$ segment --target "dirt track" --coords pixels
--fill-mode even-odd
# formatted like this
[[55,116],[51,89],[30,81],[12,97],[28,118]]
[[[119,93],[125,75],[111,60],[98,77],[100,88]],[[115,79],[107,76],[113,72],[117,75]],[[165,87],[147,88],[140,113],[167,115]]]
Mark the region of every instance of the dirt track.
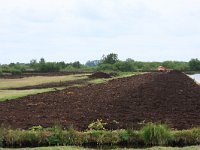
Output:
[[168,123],[171,127],[179,129],[185,129],[198,126],[200,125],[200,87],[191,79],[182,73],[176,72],[170,73],[151,73],[109,81],[108,83],[78,88],[73,88],[61,91],[52,92],[29,96],[15,100],[0,103],[0,123],[6,124],[16,128],[28,128],[34,125],[41,125],[46,127],[51,126],[56,122],[60,122],[63,126],[68,126],[72,124],[76,128],[80,130],[86,129],[88,124],[97,119],[102,119],[109,124],[107,126],[108,129],[124,128],[139,128],[141,122],[163,122]]

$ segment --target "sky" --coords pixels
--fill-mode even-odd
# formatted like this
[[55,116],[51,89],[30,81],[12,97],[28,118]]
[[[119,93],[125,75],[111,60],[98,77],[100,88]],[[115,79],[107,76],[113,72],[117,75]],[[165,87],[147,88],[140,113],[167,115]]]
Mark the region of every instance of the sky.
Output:
[[84,64],[87,60],[92,60],[101,59],[102,55],[106,55],[110,53],[118,53],[119,59],[124,60],[127,58],[131,58],[135,60],[146,61],[162,61],[169,60],[188,61],[192,58],[200,58],[200,0],[0,0],[0,64],[15,62],[28,62],[32,59],[38,60],[42,57],[49,61],[61,61],[70,62],[79,61]]

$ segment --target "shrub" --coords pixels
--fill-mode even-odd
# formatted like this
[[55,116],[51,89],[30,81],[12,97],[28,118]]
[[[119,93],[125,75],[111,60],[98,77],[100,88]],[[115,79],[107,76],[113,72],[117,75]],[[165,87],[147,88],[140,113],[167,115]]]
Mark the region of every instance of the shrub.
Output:
[[127,143],[132,145],[139,146],[144,146],[144,144],[145,146],[144,141],[141,137],[139,131],[136,131],[132,129],[127,129],[126,131],[128,135],[128,138]]
[[39,125],[40,126],[33,126],[30,128],[28,129],[34,131],[39,131],[43,130],[43,127]]
[[114,64],[114,65],[117,70],[124,72],[129,72],[136,71],[136,68],[135,70],[134,66],[132,62],[123,61],[125,62],[121,61]]
[[40,63],[38,66],[38,70],[44,72],[55,72],[60,71],[60,66],[56,63],[50,62],[46,62],[48,63]]
[[173,133],[174,137],[174,142],[172,144],[176,146],[184,146],[195,145],[199,145],[200,143],[200,130],[199,128],[195,128],[190,130],[174,131]]
[[68,130],[63,133],[64,134],[65,144],[66,145],[81,145],[88,140],[87,139],[87,138],[85,134],[83,133],[81,133],[71,128],[71,129]]
[[10,73],[13,75],[21,75],[22,73],[23,72],[19,69],[12,68],[14,69],[10,69]]
[[0,128],[0,147],[4,146],[3,145],[3,130],[4,129]]
[[62,145],[66,145],[65,142],[63,131],[62,127],[60,125],[56,125],[52,128],[52,132],[53,132],[51,136],[49,138],[48,136],[48,141],[49,145],[56,145],[57,146]]
[[105,130],[104,126],[107,124],[102,122],[104,121],[97,119],[97,121],[93,122],[92,123],[88,125],[88,129],[93,130]]
[[162,124],[156,124],[150,123],[146,125],[140,130],[140,134],[146,145],[154,146],[163,145],[167,145],[170,140],[172,139],[172,135],[169,129],[166,125]]

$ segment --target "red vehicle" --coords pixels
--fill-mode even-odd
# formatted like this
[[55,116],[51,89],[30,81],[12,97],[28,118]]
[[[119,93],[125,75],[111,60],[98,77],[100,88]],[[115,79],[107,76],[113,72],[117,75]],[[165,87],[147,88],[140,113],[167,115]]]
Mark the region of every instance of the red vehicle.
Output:
[[167,72],[167,69],[165,67],[161,66],[159,66],[158,69],[159,72]]

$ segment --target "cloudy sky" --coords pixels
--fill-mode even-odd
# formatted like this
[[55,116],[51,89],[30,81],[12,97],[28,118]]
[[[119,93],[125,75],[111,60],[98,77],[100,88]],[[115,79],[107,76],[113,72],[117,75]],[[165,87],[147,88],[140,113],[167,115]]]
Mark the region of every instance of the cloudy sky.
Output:
[[120,59],[131,58],[135,60],[150,61],[177,60],[187,61],[193,58],[200,58],[200,0],[0,0],[0,63],[21,62],[28,62],[32,59],[39,59],[42,57],[49,61],[62,61],[69,62],[78,60],[84,63],[88,60],[100,59],[103,54],[107,54],[112,52],[118,54]]

